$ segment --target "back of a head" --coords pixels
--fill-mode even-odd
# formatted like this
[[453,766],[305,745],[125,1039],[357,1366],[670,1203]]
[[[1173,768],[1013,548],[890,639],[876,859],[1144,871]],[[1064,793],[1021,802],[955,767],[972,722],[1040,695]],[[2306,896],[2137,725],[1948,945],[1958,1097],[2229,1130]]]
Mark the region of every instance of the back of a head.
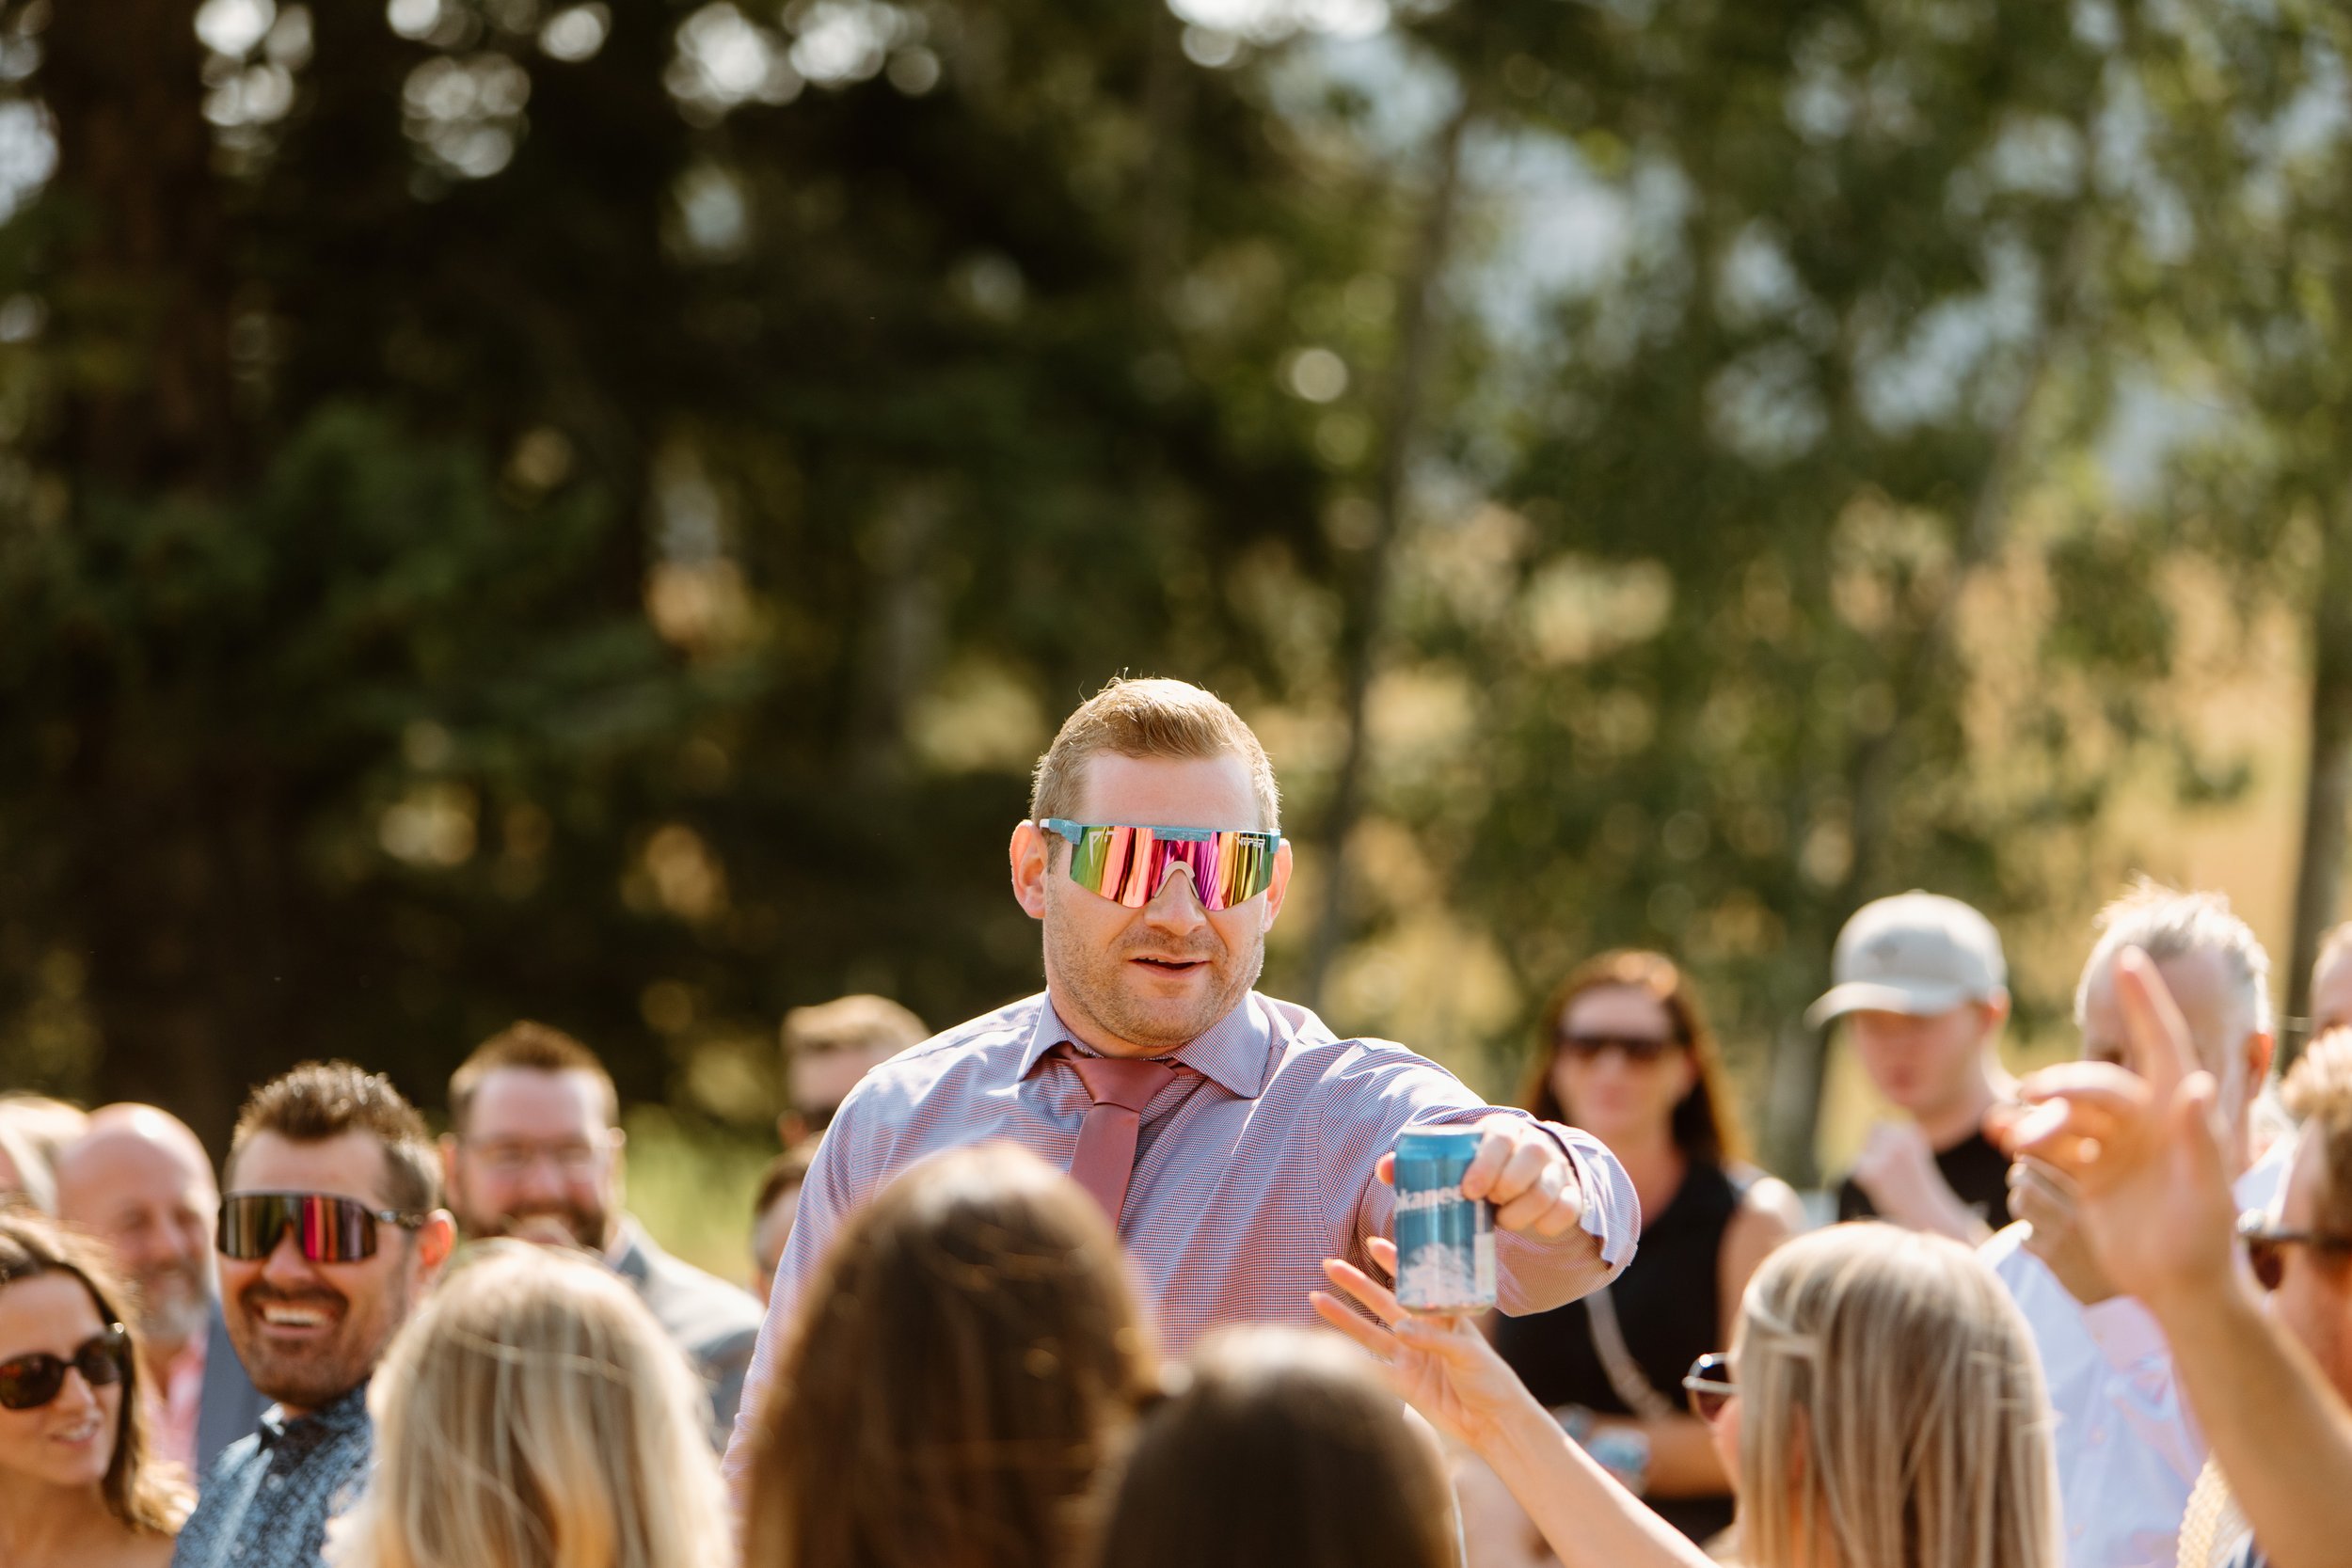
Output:
[[[1836,1226],[1793,1241],[1767,1259],[1748,1289],[1735,1353],[1740,1396],[1740,1528],[1750,1568],[1806,1568],[1821,1560],[1851,1568],[2056,1568],[2060,1560],[2055,1463],[2047,1396],[2030,1332],[2002,1285],[1969,1249],[1954,1242],[1878,1223]],[[1804,1541],[1823,1543],[1826,1556],[1806,1555]]]
[[335,1556],[336,1568],[726,1568],[732,1548],[721,1482],[707,1444],[704,1390],[661,1329],[628,1286],[596,1263],[517,1243],[484,1243],[401,1333],[373,1387],[377,1467],[365,1501]]
[[746,1568],[1037,1568],[1064,1560],[1075,1508],[1153,1375],[1148,1338],[1110,1225],[1078,1186],[1031,1155],[1003,1145],[962,1148],[914,1165],[842,1229],[803,1299],[780,1374],[758,1413],[748,1489]]
[[1408,1425],[1402,1406],[1358,1351],[1332,1336],[1287,1328],[1248,1328],[1214,1335],[1196,1351],[1185,1387],[1144,1418],[1107,1511],[1094,1562],[1102,1568],[1453,1568],[1456,1556],[1450,1485],[1433,1443]]

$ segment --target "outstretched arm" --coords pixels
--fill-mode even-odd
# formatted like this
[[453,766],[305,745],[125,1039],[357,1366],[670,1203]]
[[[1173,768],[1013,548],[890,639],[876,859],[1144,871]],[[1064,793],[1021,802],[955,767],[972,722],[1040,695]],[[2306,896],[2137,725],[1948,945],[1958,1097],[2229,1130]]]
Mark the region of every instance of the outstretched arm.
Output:
[[[1407,1315],[1391,1291],[1350,1264],[1334,1259],[1324,1265],[1332,1283],[1380,1321],[1369,1323],[1333,1296],[1317,1292],[1311,1298],[1319,1316],[1374,1354],[1401,1396],[1438,1428],[1471,1447],[1507,1486],[1566,1568],[1709,1568],[1709,1559],[1622,1486],[1566,1437],[1466,1317]],[[1393,1245],[1376,1238],[1370,1245],[1375,1261],[1394,1272]]]
[[2164,1329],[2180,1378],[2217,1461],[2273,1568],[2335,1568],[2352,1536],[2352,1415],[2301,1347],[2261,1309],[2233,1255],[2234,1209],[2214,1117],[2214,1080],[2197,1068],[2185,1024],[2151,962],[2135,948],[2120,956],[2117,978],[2135,1072],[2103,1063],[2076,1063],[2037,1073],[2023,1085],[2024,1098],[2040,1107],[2009,1132],[2011,1153],[2040,1157],[2066,1172],[2079,1187],[2081,1222],[2098,1261],[2117,1288],[2142,1300]]

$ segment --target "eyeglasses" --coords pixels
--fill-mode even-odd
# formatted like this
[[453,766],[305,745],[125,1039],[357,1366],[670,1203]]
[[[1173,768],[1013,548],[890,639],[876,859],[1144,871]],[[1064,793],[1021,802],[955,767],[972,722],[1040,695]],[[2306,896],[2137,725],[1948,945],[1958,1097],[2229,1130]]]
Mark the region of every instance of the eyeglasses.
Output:
[[1721,1414],[1725,1405],[1738,1392],[1730,1357],[1723,1354],[1708,1354],[1694,1360],[1682,1381],[1693,1415],[1711,1424]]
[[379,1223],[413,1229],[424,1223],[425,1215],[373,1209],[357,1199],[311,1193],[242,1193],[225,1196],[216,1230],[216,1248],[222,1257],[241,1261],[267,1259],[290,1227],[302,1256],[311,1262],[350,1262],[374,1256]]
[[2315,1231],[2272,1228],[2267,1214],[2253,1212],[2240,1216],[2236,1232],[2247,1246],[2249,1264],[2257,1281],[2265,1291],[2276,1291],[2283,1278],[2285,1246],[2301,1245],[2319,1251],[2352,1257],[2352,1236]]
[[1174,867],[1181,865],[1188,870],[1196,895],[1206,911],[1219,911],[1254,897],[1270,887],[1281,836],[1279,832],[1120,825],[1091,825],[1049,817],[1038,825],[1070,842],[1069,870],[1071,879],[1089,892],[1130,908],[1141,908],[1156,895]]
[[23,1411],[43,1407],[59,1396],[67,1370],[77,1370],[91,1389],[121,1384],[128,1372],[129,1340],[121,1324],[114,1324],[85,1341],[66,1359],[45,1353],[32,1353],[0,1361],[0,1409]]
[[1581,1059],[1591,1060],[1613,1049],[1619,1051],[1631,1062],[1645,1064],[1657,1060],[1666,1053],[1685,1044],[1678,1037],[1630,1036],[1562,1032],[1557,1038],[1559,1048]]

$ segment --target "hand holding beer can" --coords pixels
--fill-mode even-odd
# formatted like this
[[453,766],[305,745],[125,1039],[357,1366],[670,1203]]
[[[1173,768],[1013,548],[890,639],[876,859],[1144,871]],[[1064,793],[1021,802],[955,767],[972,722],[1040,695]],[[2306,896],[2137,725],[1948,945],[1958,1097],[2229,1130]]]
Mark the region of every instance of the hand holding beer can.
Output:
[[1400,1133],[1394,1147],[1394,1241],[1398,1251],[1397,1299],[1406,1309],[1423,1312],[1466,1312],[1488,1309],[1496,1305],[1496,1259],[1491,1204],[1464,1196],[1460,1185],[1480,1147],[1482,1133],[1475,1128],[1412,1129]]

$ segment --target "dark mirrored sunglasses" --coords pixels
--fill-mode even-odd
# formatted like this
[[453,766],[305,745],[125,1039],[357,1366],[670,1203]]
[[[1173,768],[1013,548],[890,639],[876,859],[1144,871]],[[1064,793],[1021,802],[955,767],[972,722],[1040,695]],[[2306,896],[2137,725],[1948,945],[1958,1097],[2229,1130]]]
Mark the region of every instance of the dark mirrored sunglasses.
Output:
[[1067,871],[1073,881],[1099,896],[1136,909],[1150,903],[1178,866],[1185,868],[1202,908],[1216,912],[1257,896],[1271,885],[1281,834],[1270,832],[1120,825],[1089,825],[1057,817],[1043,819],[1037,825],[1065,839],[1071,847]]
[[30,1353],[0,1361],[0,1408],[20,1412],[45,1406],[59,1396],[68,1370],[76,1370],[92,1389],[122,1384],[128,1371],[129,1342],[123,1327],[117,1323],[83,1342],[69,1358],[43,1353]]
[[425,1215],[373,1209],[353,1198],[314,1193],[239,1193],[224,1197],[216,1231],[216,1247],[222,1257],[238,1260],[259,1260],[269,1256],[291,1228],[301,1255],[312,1262],[359,1261],[376,1253],[378,1223],[414,1229],[424,1222]]
[[1684,1043],[1677,1037],[1631,1036],[1599,1033],[1563,1033],[1558,1036],[1559,1048],[1580,1058],[1592,1059],[1612,1049],[1619,1051],[1630,1061],[1644,1063],[1654,1061]]
[[1692,1413],[1703,1420],[1711,1423],[1720,1416],[1726,1403],[1738,1391],[1729,1356],[1723,1354],[1708,1354],[1694,1360],[1682,1381]]
[[2298,1245],[2341,1258],[2352,1257],[2352,1237],[2315,1231],[2287,1229],[2272,1226],[2267,1215],[2258,1212],[2242,1215],[2236,1230],[2247,1250],[2249,1268],[2265,1291],[2277,1291],[2284,1277],[2285,1247]]

